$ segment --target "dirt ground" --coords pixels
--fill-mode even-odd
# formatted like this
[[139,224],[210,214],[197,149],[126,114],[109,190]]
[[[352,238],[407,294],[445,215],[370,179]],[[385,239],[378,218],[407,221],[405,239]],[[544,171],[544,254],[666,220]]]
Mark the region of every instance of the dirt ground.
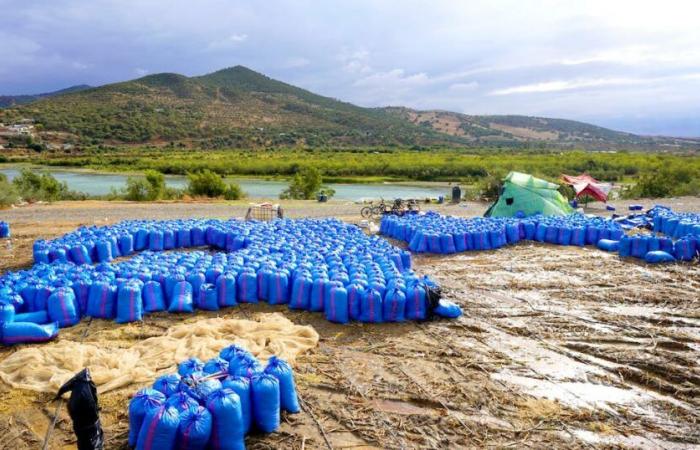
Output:
[[[197,312],[198,316],[253,318],[260,312],[281,311],[295,323],[312,325],[322,337],[318,348],[297,359],[295,370],[304,412],[285,416],[279,433],[247,437],[249,449],[351,448],[700,448],[700,266],[696,263],[654,267],[589,248],[558,247],[527,242],[496,251],[444,256],[416,256],[416,270],[440,280],[446,297],[461,305],[465,314],[460,319],[413,323],[370,325],[360,324],[338,325],[327,322],[320,315],[264,305],[246,305],[216,313]],[[207,203],[142,205],[125,203],[83,202],[33,206],[0,212],[0,219],[11,222],[13,239],[0,245],[0,272],[29,265],[33,239],[60,235],[82,224],[105,224],[126,218],[209,217],[242,216],[247,204]],[[0,448],[40,449],[55,410],[50,395],[12,389],[0,382]],[[85,343],[117,338],[126,346],[162,332],[180,320],[169,314],[148,315],[142,324],[125,326],[98,320],[62,330],[58,339],[85,339]],[[140,386],[133,386],[103,395],[100,400],[108,448],[126,448],[128,397]],[[295,202],[284,205],[289,216],[335,216],[357,221],[357,204]],[[69,419],[63,407],[50,440],[51,449],[75,448]],[[440,205],[441,212],[457,215],[482,214],[484,204]],[[700,211],[700,199],[683,198],[662,202],[676,209]],[[1,348],[0,359],[20,348]]]

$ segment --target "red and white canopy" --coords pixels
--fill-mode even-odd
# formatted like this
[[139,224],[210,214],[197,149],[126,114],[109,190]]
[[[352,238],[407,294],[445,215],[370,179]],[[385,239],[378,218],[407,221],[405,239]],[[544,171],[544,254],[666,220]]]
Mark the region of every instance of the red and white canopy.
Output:
[[561,177],[562,181],[572,186],[576,193],[576,197],[589,196],[603,202],[607,201],[608,196],[613,186],[609,183],[600,182],[587,174],[583,174],[578,176],[572,176],[563,174]]

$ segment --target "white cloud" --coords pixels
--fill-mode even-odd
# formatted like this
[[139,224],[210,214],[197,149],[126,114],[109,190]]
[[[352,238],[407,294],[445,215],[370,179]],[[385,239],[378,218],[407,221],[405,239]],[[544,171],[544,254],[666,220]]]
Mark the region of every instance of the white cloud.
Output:
[[475,91],[479,87],[479,83],[475,81],[470,82],[463,82],[451,84],[448,88],[450,91],[463,92]]
[[633,86],[650,85],[665,82],[700,79],[700,73],[690,73],[686,74],[662,77],[642,78],[609,78],[587,79],[560,80],[535,83],[504,88],[491,91],[489,95],[499,96],[517,94],[545,93],[612,86]]
[[312,62],[308,59],[303,57],[289,57],[282,63],[282,67],[287,68],[299,68],[307,66]]
[[232,34],[222,39],[218,39],[210,42],[207,46],[207,50],[222,50],[234,48],[238,47],[241,43],[246,41],[248,38],[248,34]]
[[149,72],[149,70],[141,68],[135,68],[134,71],[135,74],[139,76],[144,76],[148,74]]
[[408,75],[406,75],[404,69],[394,69],[386,72],[377,72],[359,79],[354,82],[354,86],[359,87],[377,87],[394,88],[399,87],[404,88],[410,86],[419,86],[429,83],[429,78],[424,72]]

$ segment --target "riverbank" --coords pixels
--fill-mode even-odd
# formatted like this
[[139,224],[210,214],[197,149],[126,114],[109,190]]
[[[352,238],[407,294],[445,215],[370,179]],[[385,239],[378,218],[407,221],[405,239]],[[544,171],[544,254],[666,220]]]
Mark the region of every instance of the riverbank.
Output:
[[[106,198],[116,191],[123,189],[129,176],[143,177],[142,173],[124,173],[84,169],[77,169],[62,167],[14,164],[0,165],[0,174],[5,174],[10,180],[17,176],[23,168],[29,168],[34,171],[44,171],[50,173],[59,181],[67,184],[69,190],[85,193],[91,198]],[[359,183],[343,182],[343,183],[326,180],[325,185],[335,190],[335,199],[355,201],[384,198],[388,200],[396,198],[435,199],[441,196],[448,197],[453,186],[446,183],[416,182],[367,182]],[[226,176],[224,181],[237,183],[251,200],[277,200],[281,192],[288,187],[289,180],[231,176]],[[178,175],[165,175],[166,186],[183,191],[187,186],[187,177]]]

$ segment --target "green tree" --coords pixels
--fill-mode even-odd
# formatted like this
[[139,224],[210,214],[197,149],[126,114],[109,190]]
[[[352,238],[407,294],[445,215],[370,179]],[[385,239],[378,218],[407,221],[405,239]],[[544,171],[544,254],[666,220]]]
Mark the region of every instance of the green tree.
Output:
[[188,182],[188,186],[187,190],[191,195],[211,197],[222,197],[226,192],[228,187],[222,177],[208,169],[203,170],[203,171],[187,174]]
[[280,199],[314,199],[318,194],[322,187],[322,177],[320,171],[314,167],[305,167],[295,174],[288,188],[280,194]]

